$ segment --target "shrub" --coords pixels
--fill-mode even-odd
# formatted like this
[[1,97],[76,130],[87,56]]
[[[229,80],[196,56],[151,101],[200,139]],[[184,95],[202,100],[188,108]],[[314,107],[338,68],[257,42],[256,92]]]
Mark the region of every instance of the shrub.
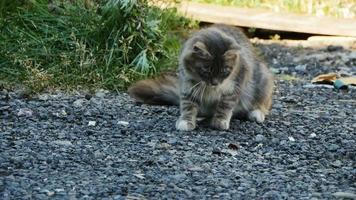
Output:
[[67,88],[84,87],[101,87],[109,89],[123,89],[134,80],[151,75],[158,71],[169,66],[176,67],[176,56],[180,46],[179,37],[171,33],[175,30],[182,30],[191,26],[190,21],[178,16],[174,9],[162,10],[154,6],[150,6],[146,0],[113,0],[99,1],[87,0],[67,1],[54,0],[49,2],[45,0],[32,0],[14,4],[9,3],[7,7],[1,10],[0,25],[0,78],[12,83],[25,83],[32,89],[38,91],[53,87]]

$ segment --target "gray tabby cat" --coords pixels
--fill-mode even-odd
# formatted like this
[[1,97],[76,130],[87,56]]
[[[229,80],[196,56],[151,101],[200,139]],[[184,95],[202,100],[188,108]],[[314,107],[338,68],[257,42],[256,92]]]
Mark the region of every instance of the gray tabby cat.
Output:
[[271,107],[272,102],[273,80],[272,76],[265,64],[258,59],[247,37],[239,29],[223,25],[216,25],[211,27],[201,30],[189,38],[185,43],[181,51],[179,62],[179,75],[171,74],[164,74],[154,79],[143,80],[136,83],[128,89],[129,94],[139,102],[151,104],[159,104],[180,105],[180,116],[176,123],[176,129],[186,131],[193,130],[196,126],[197,116],[206,117],[210,119],[210,125],[215,128],[224,130],[229,129],[230,121],[233,115],[240,117],[246,117],[249,119],[260,123],[263,122]]

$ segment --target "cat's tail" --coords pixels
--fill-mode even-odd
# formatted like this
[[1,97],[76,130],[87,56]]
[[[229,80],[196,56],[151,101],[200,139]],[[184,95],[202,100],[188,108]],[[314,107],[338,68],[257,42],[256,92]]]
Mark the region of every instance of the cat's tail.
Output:
[[179,100],[178,75],[173,72],[167,72],[153,79],[148,79],[139,81],[133,84],[128,90],[129,95],[137,101],[143,103],[147,104],[160,105],[179,105]]

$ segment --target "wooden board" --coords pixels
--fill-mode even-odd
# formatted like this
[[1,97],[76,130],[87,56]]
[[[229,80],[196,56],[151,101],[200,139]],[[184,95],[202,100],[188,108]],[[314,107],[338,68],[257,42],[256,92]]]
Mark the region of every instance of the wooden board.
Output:
[[292,14],[285,14],[262,10],[230,7],[207,4],[194,3],[188,2],[184,2],[178,6],[178,11],[186,16],[200,21],[212,23],[221,23],[245,27],[250,27],[274,30],[285,31],[308,33],[325,35],[348,36],[356,37],[356,20],[350,19],[341,19],[322,17],[317,17]]

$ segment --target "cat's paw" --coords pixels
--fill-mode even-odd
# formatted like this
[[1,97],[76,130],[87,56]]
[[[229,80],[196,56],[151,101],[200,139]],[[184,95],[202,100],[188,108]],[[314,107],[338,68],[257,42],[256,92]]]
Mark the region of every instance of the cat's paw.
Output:
[[227,120],[220,119],[214,118],[213,118],[211,122],[211,126],[214,128],[222,130],[228,130],[229,128],[230,122]]
[[255,121],[259,123],[265,122],[264,121],[265,119],[265,115],[261,110],[257,109],[252,111],[249,114],[249,118],[251,121]]
[[195,129],[196,126],[195,123],[185,120],[178,119],[176,123],[176,129],[182,131],[190,131],[194,129]]

